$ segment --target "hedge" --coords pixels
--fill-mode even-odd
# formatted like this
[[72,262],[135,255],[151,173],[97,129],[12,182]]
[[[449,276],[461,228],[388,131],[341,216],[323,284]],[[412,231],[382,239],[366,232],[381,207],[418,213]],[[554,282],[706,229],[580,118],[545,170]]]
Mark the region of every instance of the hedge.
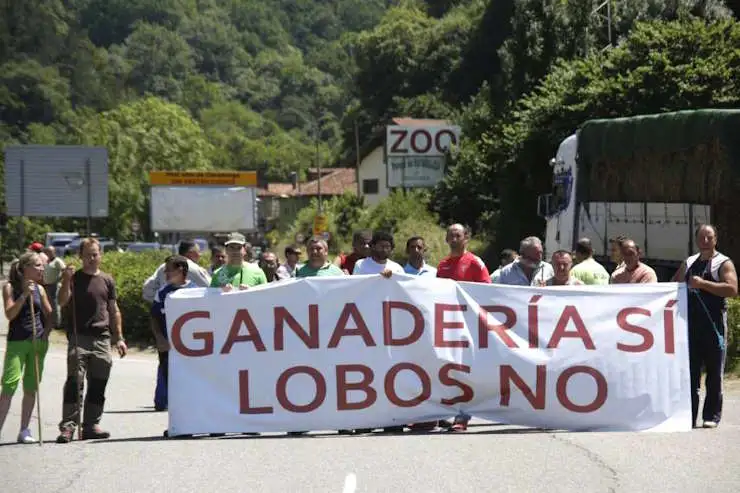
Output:
[[[151,275],[167,256],[168,252],[145,252],[141,253],[106,253],[103,257],[101,269],[113,275],[117,283],[119,303],[123,318],[124,335],[131,343],[148,344],[153,342],[149,326],[149,306],[142,298],[142,286],[145,279]],[[740,298],[730,301],[728,321],[728,356],[726,368],[729,371],[734,370],[740,363]],[[408,235],[416,231],[413,222],[400,225],[399,230]],[[208,256],[204,255],[201,259],[201,263],[204,267],[208,265]],[[68,258],[68,262],[79,264],[79,260]]]

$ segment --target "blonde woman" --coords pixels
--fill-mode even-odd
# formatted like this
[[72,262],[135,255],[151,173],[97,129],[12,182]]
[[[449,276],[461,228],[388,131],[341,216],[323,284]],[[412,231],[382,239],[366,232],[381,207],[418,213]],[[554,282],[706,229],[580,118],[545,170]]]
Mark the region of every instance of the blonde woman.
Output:
[[[11,265],[9,279],[2,291],[6,318],[9,322],[9,326],[2,379],[2,390],[0,394],[0,432],[6,419],[13,396],[22,378],[24,393],[22,403],[20,432],[17,439],[18,443],[36,443],[36,439],[30,434],[29,425],[36,398],[36,365],[34,359],[38,355],[39,383],[43,369],[43,363],[47,351],[52,309],[43,286],[44,264],[40,255],[34,252],[27,252]],[[35,322],[32,317],[31,304],[33,302]],[[36,342],[33,340],[35,327]]]

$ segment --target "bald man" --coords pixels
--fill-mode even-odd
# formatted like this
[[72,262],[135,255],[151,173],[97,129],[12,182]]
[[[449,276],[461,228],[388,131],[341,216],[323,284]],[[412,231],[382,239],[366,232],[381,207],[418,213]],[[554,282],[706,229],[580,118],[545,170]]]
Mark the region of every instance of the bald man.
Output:
[[448,228],[446,236],[446,242],[450,249],[450,254],[439,262],[437,273],[437,277],[472,282],[491,283],[490,274],[484,262],[478,256],[467,250],[468,245],[470,238],[470,233],[469,229],[460,224],[453,224]]
[[[450,254],[440,261],[437,270],[437,277],[470,282],[491,283],[491,277],[485,264],[478,256],[467,250],[470,237],[470,232],[468,228],[460,224],[453,224],[447,228],[446,241],[450,249]],[[462,413],[456,417],[451,425],[443,421],[438,423],[444,427],[449,427],[450,431],[459,432],[467,430],[467,426],[470,419],[468,415]],[[437,422],[422,422],[409,426],[413,430],[428,430],[436,427]]]

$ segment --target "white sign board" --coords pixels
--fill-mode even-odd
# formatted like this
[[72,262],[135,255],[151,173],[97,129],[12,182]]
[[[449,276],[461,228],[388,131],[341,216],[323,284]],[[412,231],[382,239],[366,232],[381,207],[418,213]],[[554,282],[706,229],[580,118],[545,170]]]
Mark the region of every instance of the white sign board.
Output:
[[181,289],[167,298],[165,307],[169,341],[169,435],[239,432],[276,432],[373,428],[450,418],[461,412],[492,421],[539,428],[584,431],[690,431],[691,409],[685,283],[598,286],[526,287],[463,283],[445,279],[394,274],[389,280],[378,275],[326,277],[288,280],[230,293],[211,288]]
[[245,231],[256,229],[256,191],[254,187],[176,186],[151,186],[151,230],[161,232],[212,232]]
[[433,188],[444,178],[446,160],[446,156],[412,156],[398,157],[396,156],[388,157],[387,172],[388,188],[394,188],[398,187],[405,188]]
[[387,127],[386,140],[386,156],[444,156],[449,148],[459,144],[460,136],[460,127],[451,125],[429,126],[415,126],[391,125]]

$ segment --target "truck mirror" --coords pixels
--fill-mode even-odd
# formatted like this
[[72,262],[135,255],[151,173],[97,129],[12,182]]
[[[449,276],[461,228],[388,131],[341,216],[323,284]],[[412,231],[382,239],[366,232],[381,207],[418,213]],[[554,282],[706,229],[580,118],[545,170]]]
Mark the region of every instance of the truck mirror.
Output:
[[537,213],[539,217],[547,218],[550,214],[550,205],[552,194],[544,194],[538,196]]

